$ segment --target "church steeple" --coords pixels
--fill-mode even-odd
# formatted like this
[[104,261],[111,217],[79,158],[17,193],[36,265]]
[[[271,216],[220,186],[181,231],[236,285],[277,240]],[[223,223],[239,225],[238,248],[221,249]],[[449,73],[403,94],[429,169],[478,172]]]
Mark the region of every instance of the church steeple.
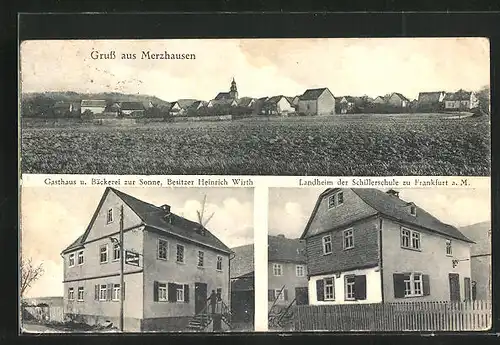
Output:
[[229,93],[232,99],[238,99],[238,95],[237,86],[234,77],[233,78],[231,84],[230,91]]

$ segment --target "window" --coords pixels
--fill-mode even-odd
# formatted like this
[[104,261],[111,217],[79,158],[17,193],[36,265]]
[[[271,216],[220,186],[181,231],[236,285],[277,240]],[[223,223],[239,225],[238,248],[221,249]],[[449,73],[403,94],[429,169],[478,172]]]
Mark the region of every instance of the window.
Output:
[[82,265],[84,262],[84,253],[83,251],[79,251],[78,254],[78,259],[77,257],[78,263],[78,265]]
[[116,242],[113,246],[113,261],[116,261],[120,259],[121,251],[120,245],[117,243]]
[[335,300],[335,282],[333,277],[331,278],[325,278],[324,281],[324,300]]
[[328,199],[328,209],[330,209],[334,208],[343,204],[344,200],[343,196],[343,192],[339,191],[341,192],[338,192],[329,196]]
[[68,300],[74,300],[74,288],[70,287],[72,288],[68,288]]
[[100,263],[107,263],[108,261],[108,245],[106,244],[107,245],[102,245],[100,248]]
[[176,286],[176,295],[177,299],[175,299],[179,302],[184,302],[184,285],[181,284]]
[[354,247],[353,230],[354,229],[348,229],[343,231],[344,243],[344,249],[350,249]]
[[216,268],[218,271],[222,271],[222,258],[221,256],[217,256],[217,259]]
[[69,267],[73,267],[75,264],[75,255],[76,254],[72,253],[70,254],[69,255]]
[[323,242],[323,252],[325,255],[328,254],[332,253],[332,248],[331,237],[329,234],[328,236],[324,236],[322,240]]
[[108,224],[113,222],[113,209],[110,208],[107,213],[107,222]]
[[421,250],[420,236],[420,233],[416,231],[407,229],[405,228],[401,228],[401,247],[409,249]]
[[408,297],[423,296],[423,287],[422,274],[418,273],[412,273],[410,274],[405,274],[404,279],[404,297]]
[[345,300],[355,300],[355,276],[345,276]]
[[276,276],[282,276],[283,274],[283,269],[281,264],[275,264],[277,263],[273,264],[273,275]]
[[452,254],[452,245],[451,240],[446,240],[446,255],[451,256]]
[[78,301],[83,301],[84,299],[84,287],[78,287],[78,296],[77,294]]
[[161,301],[168,301],[167,288],[167,284],[163,283],[159,283],[158,286],[158,300]]
[[296,265],[296,276],[299,277],[304,277],[305,275],[305,266],[303,265]]
[[285,300],[284,296],[284,292],[280,289],[275,289],[275,294],[277,302],[278,301],[283,301]]
[[121,296],[120,295],[121,293],[120,284],[114,284],[113,287],[113,291],[112,300],[117,301],[119,301]]
[[105,284],[101,284],[99,287],[99,300],[102,301],[106,301],[107,299],[107,286]]
[[159,239],[158,242],[158,254],[157,252],[158,259],[167,260],[168,258],[168,241],[161,239]]
[[177,246],[176,261],[179,263],[184,263],[184,246],[179,244],[177,244]]
[[411,215],[416,216],[416,206],[412,205],[410,207],[410,211]]
[[198,251],[198,261],[197,266],[199,267],[203,267],[204,265],[204,252],[202,251]]

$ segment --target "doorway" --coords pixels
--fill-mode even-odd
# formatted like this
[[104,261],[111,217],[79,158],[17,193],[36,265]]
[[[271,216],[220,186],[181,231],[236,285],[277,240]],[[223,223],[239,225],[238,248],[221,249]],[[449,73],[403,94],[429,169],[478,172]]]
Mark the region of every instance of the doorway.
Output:
[[454,273],[450,273],[449,276],[450,296],[450,300],[453,301],[460,301],[460,287],[459,274]]
[[205,283],[195,283],[195,314],[201,313],[207,304],[207,297],[208,299],[207,292],[207,284]]
[[306,287],[296,287],[295,290],[296,305],[307,305],[309,304],[308,297],[308,288]]

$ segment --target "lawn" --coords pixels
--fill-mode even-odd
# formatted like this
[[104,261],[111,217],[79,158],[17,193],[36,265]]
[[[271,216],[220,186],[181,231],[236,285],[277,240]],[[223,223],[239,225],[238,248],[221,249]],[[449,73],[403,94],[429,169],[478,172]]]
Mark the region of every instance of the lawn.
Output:
[[345,115],[332,117],[275,119],[249,119],[225,122],[144,124],[131,127],[107,127],[103,126],[23,127],[22,132],[22,156],[21,167],[23,173],[80,174],[206,174],[332,176],[450,175],[490,175],[490,119],[473,117],[458,119],[447,119],[445,114],[369,115]]

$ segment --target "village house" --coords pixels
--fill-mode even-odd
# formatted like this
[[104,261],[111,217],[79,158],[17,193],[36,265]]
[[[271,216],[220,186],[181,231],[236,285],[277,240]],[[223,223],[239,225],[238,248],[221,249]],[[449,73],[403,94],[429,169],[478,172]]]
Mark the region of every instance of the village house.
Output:
[[292,97],[292,99],[291,103],[293,107],[297,110],[298,108],[298,104],[300,99],[300,95],[299,95]]
[[419,109],[424,110],[439,110],[443,108],[444,104],[443,102],[445,97],[446,93],[445,91],[436,91],[434,92],[420,92],[418,96],[417,105]]
[[382,96],[377,96],[373,101],[372,103],[377,104],[385,104],[386,102],[385,98]]
[[464,227],[459,230],[476,243],[471,245],[471,268],[472,290],[472,299],[477,300],[490,301],[492,297],[492,267],[491,248],[492,244],[491,233],[491,221],[479,223]]
[[410,102],[410,100],[400,93],[394,92],[387,98],[386,103],[399,108],[405,108],[409,106]]
[[[117,326],[119,321],[121,288],[120,283],[120,257],[124,252],[124,331],[143,331],[154,330],[177,331],[186,329],[197,316],[206,312],[208,297],[213,289],[221,296],[221,307],[228,306],[230,293],[229,266],[230,249],[211,232],[199,224],[186,219],[172,212],[169,205],[156,206],[109,187],[104,192],[85,232],[61,253],[64,260],[64,312],[67,318],[90,324],[98,324],[110,321]],[[123,247],[119,242],[119,229],[123,230]],[[127,262],[129,256],[134,260]]]
[[145,108],[143,103],[141,102],[120,102],[119,105],[120,113],[124,116],[140,116],[144,115]]
[[93,114],[101,114],[105,111],[107,104],[106,100],[83,100],[82,99],[80,108],[81,114],[83,114],[87,111],[89,111]]
[[53,107],[52,109],[53,109],[54,116],[59,117],[68,117],[72,116],[72,114],[76,112],[75,105],[71,102],[66,102],[62,101],[60,102],[56,102]]
[[194,99],[180,99],[176,101],[171,103],[169,112],[171,116],[185,116],[189,109],[194,103],[199,102],[198,100]]
[[478,107],[479,103],[475,93],[470,91],[466,91],[461,89],[454,93],[446,93],[444,100],[444,108],[448,110],[469,110]]
[[462,301],[471,299],[471,277],[470,246],[472,242],[454,227],[443,223],[413,202],[408,202],[399,198],[399,193],[393,190],[386,192],[375,189],[345,189],[331,188],[320,194],[301,238],[306,241],[306,245],[310,304],[332,304],[381,303],[406,301]]
[[265,100],[261,110],[261,114],[270,115],[287,115],[291,113],[296,112],[289,100],[284,96],[280,95],[278,96],[274,96],[269,98]]
[[255,98],[247,97],[243,97],[238,99],[237,104],[240,107],[249,108],[253,108],[255,105],[256,100]]
[[268,236],[268,303],[270,309],[275,305],[284,307],[294,303],[299,305],[308,304],[308,286],[306,260],[305,244],[298,239],[290,239],[282,235],[276,236]]
[[328,88],[319,88],[317,89],[309,89],[304,92],[304,94],[300,96],[298,104],[298,113],[306,115],[335,115],[335,98]]
[[342,114],[350,113],[354,112],[354,111],[356,104],[356,98],[351,96],[344,96],[342,97],[337,97],[335,98],[337,107],[336,106],[336,111]]
[[213,99],[215,100],[210,100],[207,105],[208,108],[218,107],[227,108],[236,107],[238,104],[236,100],[234,99],[218,99],[220,100]]

